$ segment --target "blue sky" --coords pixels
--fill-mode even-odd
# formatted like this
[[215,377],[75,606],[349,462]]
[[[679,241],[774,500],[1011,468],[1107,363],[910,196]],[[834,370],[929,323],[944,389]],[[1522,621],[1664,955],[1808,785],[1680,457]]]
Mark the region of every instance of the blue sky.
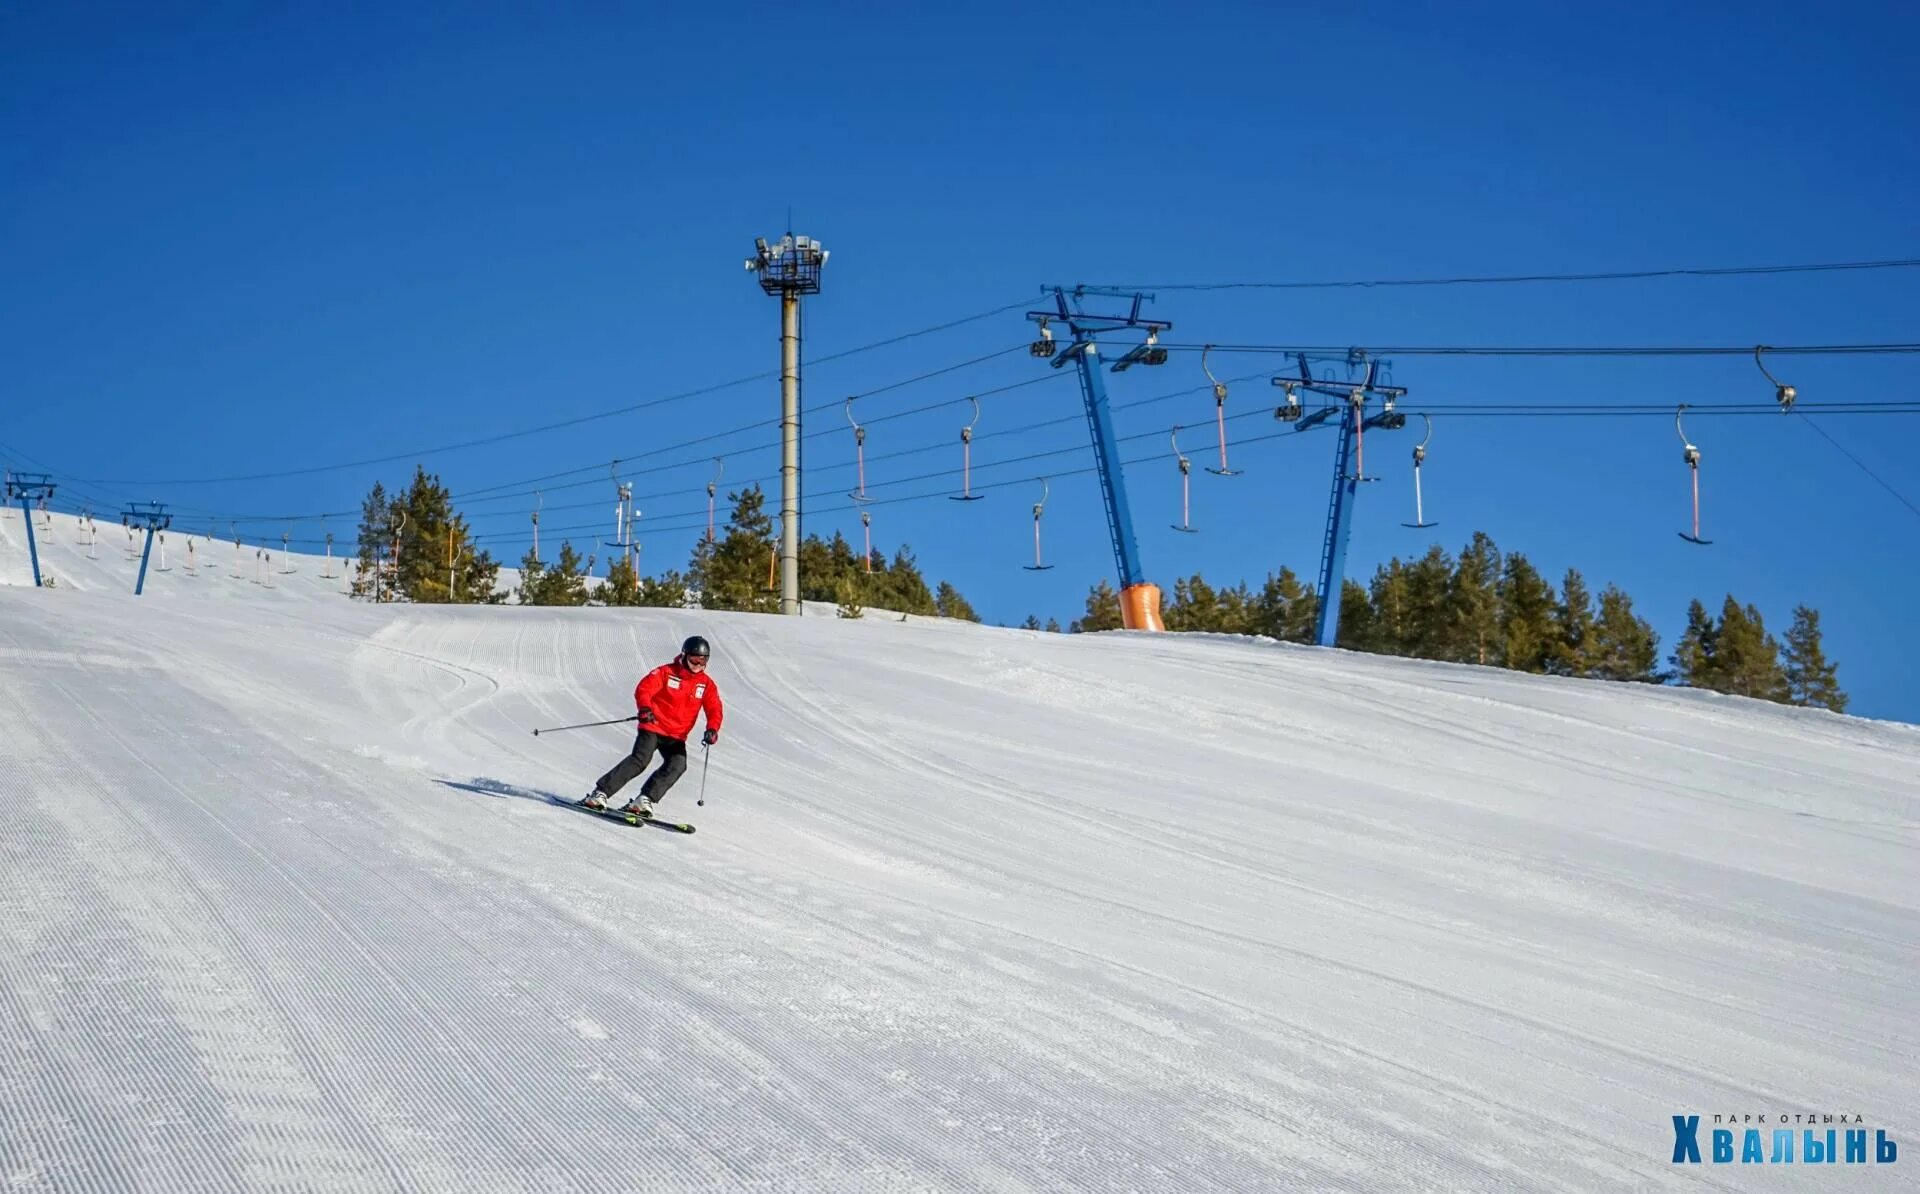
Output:
[[[535,476],[585,470],[543,483],[542,548],[611,532],[614,459],[639,496],[645,570],[683,565],[704,521],[704,486],[724,454],[724,485],[777,477],[777,385],[769,379],[630,409],[777,367],[778,310],[740,267],[755,237],[794,228],[831,249],[825,291],[805,308],[809,360],[1038,296],[1041,286],[1435,277],[1916,257],[1919,99],[1904,53],[1920,21],[1895,6],[1644,6],[1592,16],[1553,6],[1352,6],[1336,15],[1250,5],[1106,6],[1093,23],[1032,6],[824,11],[745,7],[667,14],[614,5],[535,13],[498,6],[12,6],[0,20],[0,349],[8,363],[0,457],[57,473],[63,507],[168,501],[186,530],[240,526],[248,539],[351,537],[352,517],[285,519],[354,508],[375,478],[402,483],[418,458],[455,490],[511,494],[461,506],[507,562],[525,552]],[[1483,530],[1555,578],[1569,565],[1628,590],[1670,649],[1690,598],[1752,602],[1779,633],[1799,602],[1817,606],[1856,713],[1920,721],[1920,652],[1904,617],[1920,520],[1797,416],[1697,418],[1706,549],[1681,542],[1690,498],[1672,418],[1442,418],[1423,475],[1431,531],[1414,531],[1408,434],[1372,441],[1348,574]],[[1148,308],[1180,343],[1378,345],[1742,345],[1912,341],[1920,270],[1412,289],[1157,291]],[[1316,568],[1331,466],[1327,434],[1273,438],[1271,357],[1222,356],[1238,477],[1213,477],[1212,399],[1193,355],[1110,378],[1127,475],[1145,569],[1163,587],[1197,571],[1218,584]],[[1076,387],[1066,372],[985,398],[973,463],[984,502],[896,501],[871,506],[877,546],[910,544],[929,575],[954,581],[990,621],[1075,617],[1112,558]],[[1393,358],[1410,403],[1766,402],[1772,393],[1749,357],[1635,359]],[[807,369],[807,531],[859,536],[851,435],[839,400],[1024,343],[1032,327],[1015,311]],[[859,401],[875,497],[927,495],[959,479],[906,480],[957,466],[967,395],[1054,373],[1019,351]],[[1772,362],[1808,402],[1910,397],[1914,357],[1802,357]],[[1909,500],[1920,502],[1913,416],[1826,416],[1819,425]],[[1193,461],[1193,535],[1178,534],[1179,476],[1166,437],[1175,422]],[[1040,474],[1054,474],[1044,530],[1050,572],[1025,572]],[[413,451],[572,420],[573,426],[440,454]]]

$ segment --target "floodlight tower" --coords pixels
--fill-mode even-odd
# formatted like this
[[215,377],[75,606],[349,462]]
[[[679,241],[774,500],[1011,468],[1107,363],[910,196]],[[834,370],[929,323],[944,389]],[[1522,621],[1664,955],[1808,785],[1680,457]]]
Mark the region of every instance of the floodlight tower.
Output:
[[764,293],[781,298],[781,396],[782,480],[779,558],[781,614],[800,614],[798,563],[800,520],[799,297],[819,293],[821,273],[829,253],[816,241],[790,232],[772,246],[763,238],[755,238],[755,256],[745,259],[745,270],[757,273]]
[[30,506],[33,501],[45,502],[52,496],[56,487],[49,474],[23,474],[9,471],[5,481],[5,492],[8,500],[18,499],[25,524],[35,586],[40,587],[42,582]]

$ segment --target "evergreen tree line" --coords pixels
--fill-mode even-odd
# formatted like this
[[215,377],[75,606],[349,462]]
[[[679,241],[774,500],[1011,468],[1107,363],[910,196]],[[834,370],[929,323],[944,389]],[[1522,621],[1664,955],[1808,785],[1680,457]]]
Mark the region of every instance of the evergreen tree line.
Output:
[[[1727,596],[1717,619],[1696,598],[1666,671],[1660,667],[1657,635],[1620,588],[1609,583],[1595,598],[1579,569],[1568,569],[1557,589],[1519,552],[1501,553],[1490,537],[1478,531],[1455,557],[1436,545],[1412,562],[1395,558],[1377,569],[1368,585],[1349,578],[1343,585],[1338,646],[1367,652],[1504,667],[1536,673],[1688,686],[1843,712],[1849,700],[1837,683],[1837,667],[1824,656],[1818,610],[1798,605],[1784,643],[1768,632],[1758,609]],[[776,613],[779,606],[775,524],[758,484],[728,495],[734,504],[723,535],[699,542],[686,569],[641,576],[630,554],[615,559],[597,592],[585,583],[595,557],[581,557],[566,540],[551,565],[528,551],[515,595],[522,604],[682,607]],[[363,503],[353,594],[370,599],[436,603],[499,602],[496,560],[480,549],[438,478],[418,466],[410,487],[392,495],[377,481]],[[950,582],[930,587],[909,547],[864,558],[837,531],[828,540],[809,534],[799,547],[800,598],[836,605],[844,616],[858,617],[869,607],[979,621],[971,605]],[[1168,629],[1258,635],[1294,642],[1312,641],[1318,614],[1317,595],[1289,568],[1283,567],[1254,591],[1245,582],[1217,590],[1199,574],[1176,581],[1163,617]],[[1073,633],[1121,628],[1119,594],[1104,578],[1089,591],[1084,616],[1067,627]],[[1044,629],[1037,617],[1028,616],[1026,628]]]
[[[1437,545],[1412,562],[1396,558],[1378,568],[1368,585],[1349,578],[1343,586],[1337,645],[1366,652],[1504,667],[1536,673],[1651,683],[1671,683],[1844,712],[1848,699],[1837,683],[1837,668],[1823,654],[1818,610],[1798,605],[1784,643],[1767,632],[1759,610],[1727,596],[1718,620],[1696,599],[1689,608],[1687,627],[1663,671],[1657,633],[1634,609],[1631,597],[1611,583],[1595,598],[1579,569],[1568,569],[1557,589],[1520,552],[1501,553],[1489,536],[1477,531],[1456,558]],[[1217,590],[1198,574],[1177,581],[1162,616],[1169,631],[1206,631],[1267,636],[1284,641],[1312,642],[1318,617],[1318,596],[1285,566],[1255,591],[1244,584]],[[1122,625],[1118,592],[1104,579],[1089,591],[1084,617],[1070,624],[1069,633],[1116,629]],[[1028,617],[1027,628],[1040,629],[1038,618]]]
[[[656,576],[642,575],[631,552],[613,558],[602,584],[592,588],[586,583],[597,556],[583,556],[564,539],[554,560],[547,562],[530,550],[520,561],[521,581],[512,596],[526,605],[581,606],[592,601],[612,606],[697,607],[712,610],[777,612],[779,607],[775,522],[765,509],[765,494],[755,485],[727,496],[734,505],[723,534],[699,541],[686,570],[668,568]],[[363,503],[359,537],[359,569],[352,592],[367,599],[431,602],[500,602],[508,595],[496,590],[498,565],[486,551],[474,552],[471,533],[436,477],[419,468],[408,492],[392,496],[378,481]],[[979,621],[977,613],[954,586],[944,581],[930,588],[909,547],[901,546],[890,560],[878,552],[864,560],[837,531],[830,540],[808,535],[798,547],[802,600],[835,603],[845,615],[858,616],[869,607]]]
[[378,480],[363,502],[357,545],[357,570],[351,586],[352,595],[378,601],[404,600],[421,603],[495,603],[505,595],[495,592],[499,564],[484,550],[475,551],[471,529],[453,509],[450,493],[436,477],[417,466],[414,480],[404,492],[389,493]]

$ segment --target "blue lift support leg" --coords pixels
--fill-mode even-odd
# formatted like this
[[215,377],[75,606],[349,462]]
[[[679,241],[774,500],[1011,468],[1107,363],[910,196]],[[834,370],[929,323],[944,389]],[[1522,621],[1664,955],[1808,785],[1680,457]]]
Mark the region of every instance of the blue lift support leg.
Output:
[[150,555],[155,533],[155,527],[147,526],[139,571],[136,583],[135,596],[142,595]]
[[1354,430],[1355,415],[1349,413],[1341,419],[1335,455],[1333,486],[1325,534],[1318,588],[1320,595],[1317,635],[1319,645],[1332,647],[1336,644],[1344,579],[1344,567],[1353,518],[1353,503],[1357,497],[1359,482],[1353,467]]
[[27,499],[23,494],[19,502],[25,524],[35,587],[42,587],[42,578],[37,553],[37,546],[31,516],[31,510]]
[[35,587],[41,587],[43,582],[37,552],[37,545],[31,515],[30,501],[42,501],[50,499],[56,488],[48,474],[31,474],[9,473],[5,482],[6,497],[18,499],[25,523]]
[[[1406,416],[1394,407],[1407,390],[1381,381],[1383,361],[1368,360],[1363,350],[1355,349],[1344,359],[1350,373],[1364,365],[1364,376],[1346,381],[1313,378],[1306,353],[1296,354],[1299,376],[1275,378],[1275,384],[1286,384],[1290,396],[1296,389],[1336,399],[1338,406],[1328,406],[1294,421],[1295,430],[1304,430],[1339,415],[1332,487],[1318,579],[1317,644],[1324,646],[1336,646],[1344,584],[1346,559],[1361,478],[1358,474],[1359,437],[1367,429],[1397,430],[1405,426]],[[1369,417],[1364,410],[1368,396],[1381,397],[1384,409]]]
[[1098,467],[1111,542],[1122,587],[1127,588],[1145,582],[1144,572],[1134,534],[1119,453],[1098,356],[1098,346],[1089,339],[1082,350],[1073,354],[1077,366]]
[[140,567],[134,592],[137,596],[142,594],[155,532],[166,529],[170,524],[171,516],[164,513],[164,504],[148,502],[132,506],[123,512],[123,523],[130,527],[143,527],[146,532],[145,544],[142,551]]
[[[1028,319],[1038,322],[1042,338],[1031,346],[1034,356],[1052,357],[1051,366],[1057,369],[1071,362],[1077,367],[1101,484],[1110,538],[1120,582],[1120,611],[1124,628],[1162,631],[1159,589],[1147,582],[1134,534],[1121,460],[1103,379],[1096,335],[1104,331],[1134,330],[1147,332],[1147,342],[1129,349],[1111,368],[1119,372],[1136,364],[1155,365],[1165,362],[1167,351],[1154,345],[1158,333],[1172,328],[1170,322],[1142,317],[1140,307],[1151,295],[1082,285],[1071,292],[1076,304],[1070,304],[1067,292],[1062,287],[1042,288],[1054,298],[1055,310],[1028,312]],[[1086,295],[1129,298],[1132,306],[1126,315],[1101,315],[1073,309]],[[1074,339],[1056,356],[1049,324],[1056,321],[1070,330]]]

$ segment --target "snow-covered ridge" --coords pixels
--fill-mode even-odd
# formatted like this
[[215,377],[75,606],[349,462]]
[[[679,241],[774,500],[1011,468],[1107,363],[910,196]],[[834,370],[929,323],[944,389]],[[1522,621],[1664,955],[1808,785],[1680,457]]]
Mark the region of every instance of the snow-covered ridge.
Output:
[[[56,588],[32,590],[18,508],[0,531],[0,1180],[21,1189],[1425,1190],[1767,1187],[1838,1180],[1824,1171],[1671,1165],[1672,1114],[1857,1113],[1912,1148],[1920,1090],[1920,728],[1716,696],[1371,657],[1220,636],[1057,635],[926,620],[797,618],[654,610],[367,606],[307,555],[264,584],[214,546],[188,579],[176,540],[137,600],[121,527],[102,523],[91,558],[68,517],[39,546]],[[699,757],[661,811],[699,826],[692,838],[628,828],[566,809],[628,746],[627,726],[533,737],[529,730],[630,714],[633,682],[692,632],[709,636],[728,715],[705,782]]]

